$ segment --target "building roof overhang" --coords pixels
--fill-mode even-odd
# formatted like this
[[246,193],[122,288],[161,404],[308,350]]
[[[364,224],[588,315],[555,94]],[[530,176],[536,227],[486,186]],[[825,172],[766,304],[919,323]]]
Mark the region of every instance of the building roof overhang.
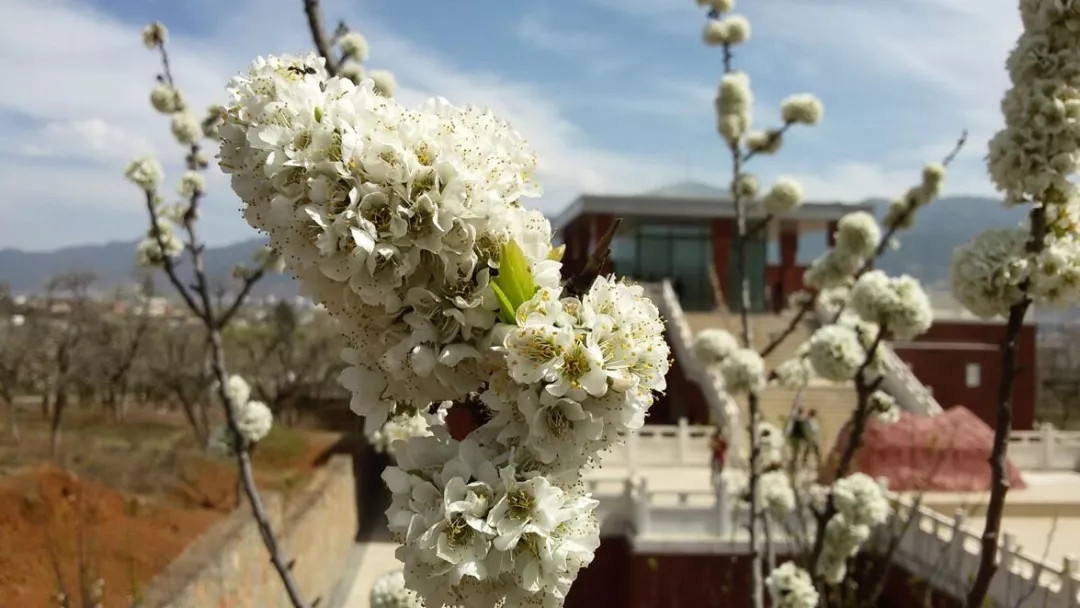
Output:
[[[631,220],[638,218],[707,219],[735,218],[734,202],[729,198],[684,197],[665,195],[596,195],[586,194],[579,197],[551,221],[553,230],[560,230],[579,216],[594,214],[611,214]],[[868,203],[806,202],[793,211],[784,215],[782,219],[813,223],[835,221],[847,214],[856,211],[873,212],[874,206]],[[763,217],[764,213],[758,205],[749,205],[747,211],[750,218]]]

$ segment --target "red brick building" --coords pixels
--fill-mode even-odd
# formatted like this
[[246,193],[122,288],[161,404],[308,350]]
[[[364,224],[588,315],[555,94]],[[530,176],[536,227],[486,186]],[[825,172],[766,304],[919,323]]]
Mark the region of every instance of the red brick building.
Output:
[[[718,309],[717,292],[727,294],[728,308],[736,308],[731,296],[741,282],[734,251],[737,234],[733,204],[720,191],[703,186],[685,185],[648,194],[620,196],[582,195],[551,222],[558,238],[567,247],[563,262],[573,269],[583,266],[599,238],[608,231],[617,216],[623,220],[612,244],[611,271],[644,282],[670,279],[686,311],[705,311]],[[1004,324],[947,316],[940,317],[928,333],[914,341],[894,344],[896,351],[944,408],[962,404],[993,426],[993,412]],[[791,294],[801,289],[805,265],[798,264],[799,243],[809,236],[821,238],[831,245],[837,221],[852,210],[874,211],[869,204],[806,203],[753,238],[747,249],[752,308],[755,313],[781,312]],[[1033,428],[1037,386],[1035,339],[1035,325],[1027,324],[1021,336],[1019,357],[1021,373],[1013,389],[1014,429],[1024,430]],[[669,383],[689,402],[699,401],[692,384],[672,376]],[[657,413],[681,409],[670,397],[658,404]],[[762,218],[762,212],[751,204],[748,214],[751,225]],[[672,423],[661,415],[650,417],[655,422]]]

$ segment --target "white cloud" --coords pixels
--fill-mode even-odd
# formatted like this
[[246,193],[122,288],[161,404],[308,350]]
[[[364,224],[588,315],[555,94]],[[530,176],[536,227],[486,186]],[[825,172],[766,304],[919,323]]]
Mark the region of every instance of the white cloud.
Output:
[[[0,178],[8,185],[0,199],[0,245],[40,248],[75,242],[133,238],[144,229],[137,194],[121,177],[126,158],[147,150],[160,156],[173,179],[183,151],[169,137],[167,119],[149,108],[148,94],[159,65],[157,56],[141,47],[140,26],[102,13],[81,0],[9,0],[0,3],[0,72],[20,75],[20,86],[0,87],[0,125],[19,124],[15,134],[0,132],[17,156],[0,165]],[[488,106],[514,124],[537,150],[546,193],[538,206],[553,212],[583,191],[633,192],[684,179],[718,179],[716,169],[688,171],[682,159],[696,156],[693,150],[634,154],[601,146],[587,127],[570,119],[567,108],[576,104],[604,105],[656,120],[660,126],[697,117],[711,119],[712,86],[705,66],[701,82],[679,80],[677,75],[651,78],[652,89],[643,92],[628,81],[625,91],[549,89],[520,79],[457,64],[437,47],[356,13],[356,4],[347,0],[327,0],[324,10],[328,24],[342,17],[361,26],[372,45],[373,67],[392,68],[401,83],[400,98],[409,103],[437,93],[456,102]],[[997,122],[996,102],[1004,86],[1002,60],[1017,28],[1014,11],[996,10],[1005,0],[910,0],[897,9],[873,2],[874,11],[846,0],[773,0],[748,6],[757,36],[790,41],[808,52],[792,58],[801,74],[829,65],[807,60],[812,51],[862,62],[865,72],[881,64],[881,79],[902,78],[929,95],[941,95],[943,112],[954,112],[974,135],[949,191],[985,191],[985,180],[976,160],[986,147],[980,142]],[[312,44],[294,0],[250,0],[220,8],[209,30],[196,39],[173,33],[170,49],[177,80],[196,109],[223,98],[226,80],[259,54],[306,51]],[[927,153],[947,149],[955,133],[931,132],[920,149],[898,151],[876,163],[838,162],[823,171],[798,170],[815,198],[853,199],[893,193],[910,185]],[[534,44],[584,61],[620,57],[618,46],[594,34],[557,26],[543,13],[532,13],[519,23],[516,34]],[[683,36],[696,36],[703,14],[687,0],[595,0],[664,28],[678,28]],[[254,235],[243,223],[223,175],[213,174],[204,233],[215,243]],[[41,237],[27,233],[43,203],[73,211],[78,219]],[[757,115],[774,116],[769,99]],[[35,34],[43,23],[49,24],[49,37]],[[92,209],[102,209],[103,220],[95,225]],[[706,137],[713,125],[702,125]]]
[[27,136],[19,149],[25,156],[55,159],[83,159],[113,163],[128,160],[137,155],[150,152],[153,148],[152,144],[143,136],[132,133],[117,125],[109,123],[99,117],[88,119],[51,121]]
[[515,34],[522,42],[535,48],[561,57],[578,65],[595,75],[606,74],[626,67],[629,63],[625,57],[621,57],[613,48],[609,39],[596,33],[573,29],[556,25],[550,15],[541,11],[532,11],[523,15],[515,27]]
[[[167,165],[183,153],[169,138],[167,120],[149,107],[148,93],[159,67],[157,56],[141,47],[138,25],[123,23],[74,0],[18,0],[0,5],[0,72],[27,74],[26,86],[0,88],[0,115],[15,115],[30,123],[29,135],[20,137],[21,159],[0,169],[0,177],[20,184],[5,191],[0,206],[15,226],[26,201],[48,199],[61,207],[97,208],[138,207],[138,194],[121,178],[126,154],[137,149],[156,153]],[[330,2],[324,7],[328,16],[340,14],[363,26],[378,64],[393,69],[403,85],[398,96],[409,103],[438,93],[458,103],[484,104],[511,121],[530,140],[541,158],[540,174],[547,191],[540,208],[556,210],[582,191],[632,191],[658,184],[678,171],[662,161],[609,151],[590,144],[587,136],[542,89],[495,75],[468,71],[441,58],[438,49],[422,47],[378,24],[349,13],[346,2]],[[234,15],[223,15],[210,38],[194,40],[173,34],[170,47],[173,70],[184,93],[196,109],[223,97],[226,80],[258,54],[302,51],[311,47],[302,19],[282,0],[237,7]],[[0,229],[0,246],[47,248],[70,242],[128,238],[144,229],[140,219],[130,224],[74,227],[42,237]],[[212,192],[207,206],[208,240],[218,242],[246,238],[255,234],[243,226],[227,192]],[[56,156],[101,160],[101,165],[64,168],[65,181],[73,186],[59,189],[47,176],[57,174]],[[50,23],[50,37],[31,36],[32,24]],[[212,188],[225,186],[220,174],[212,176]],[[54,40],[66,41],[61,49]]]

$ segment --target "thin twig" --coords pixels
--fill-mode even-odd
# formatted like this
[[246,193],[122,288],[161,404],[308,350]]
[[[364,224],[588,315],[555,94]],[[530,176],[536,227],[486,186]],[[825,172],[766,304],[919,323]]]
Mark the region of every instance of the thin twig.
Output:
[[[872,381],[868,381],[866,373],[876,358],[876,354],[884,339],[886,328],[881,326],[855,375],[857,398],[857,406],[852,418],[846,444],[832,479],[837,480],[845,476],[853,461],[860,444],[870,412],[870,397],[879,386],[883,378],[882,375]],[[838,512],[830,493],[825,509],[819,515],[817,523],[813,550],[810,556],[810,566],[815,569],[824,547],[827,524]]]
[[616,217],[608,229],[599,239],[585,266],[579,272],[565,280],[564,289],[570,296],[580,296],[586,294],[598,276],[602,273],[610,255],[610,245],[622,222],[622,218]]
[[[1013,385],[1018,373],[1017,353],[1020,332],[1032,301],[1028,293],[1030,285],[1026,279],[1020,286],[1022,299],[1010,307],[1005,335],[1002,344],[1002,364],[997,397],[993,448],[990,456],[991,476],[991,493],[985,519],[985,525],[981,540],[981,554],[974,582],[967,596],[965,606],[969,608],[978,608],[982,605],[997,568],[996,560],[1001,523],[1004,512],[1005,498],[1009,488],[1006,466],[1008,442],[1012,421],[1012,397]],[[1030,236],[1026,249],[1029,254],[1037,254],[1043,250],[1046,231],[1045,209],[1037,205],[1030,213]]]
[[226,326],[241,308],[254,285],[265,275],[265,265],[249,276],[245,277],[240,291],[229,307],[225,309],[218,319],[218,328]]
[[[764,579],[762,554],[758,532],[759,516],[757,489],[761,474],[761,448],[757,430],[760,416],[760,404],[758,392],[752,389],[747,396],[750,445],[750,467],[748,484],[749,500],[749,544],[751,563],[751,594],[753,608],[762,608],[764,604]],[[740,297],[739,301],[742,343],[744,348],[753,349],[753,338],[750,317],[751,297],[748,273],[747,240],[751,233],[747,225],[746,202],[740,191],[736,186],[742,172],[743,154],[736,139],[728,144],[732,160],[731,193],[735,210],[738,241],[735,253],[740,282]],[[732,73],[732,53],[730,45],[724,44],[723,49],[723,66],[725,75]],[[768,218],[761,225],[762,230],[767,223]]]
[[325,60],[325,68],[328,74],[332,77],[337,75],[339,65],[333,55],[332,47],[326,36],[323,26],[319,0],[304,0],[304,10],[315,47],[318,52]]
[[[147,192],[147,203],[154,236],[162,253],[163,266],[170,281],[178,290],[191,310],[203,323],[207,331],[212,357],[212,369],[218,385],[217,392],[224,406],[228,426],[236,444],[235,454],[243,487],[273,566],[281,579],[294,608],[307,608],[290,569],[282,555],[254,480],[248,444],[240,432],[237,420],[236,404],[231,401],[228,392],[228,376],[220,330],[222,325],[211,299],[211,289],[205,273],[203,257],[205,246],[198,238],[196,227],[201,192],[195,192],[190,199],[190,204],[181,221],[188,237],[186,247],[192,262],[194,277],[193,290],[198,297],[198,303],[183,285],[177,274],[175,265],[166,253],[164,239],[159,227],[155,203],[156,193]],[[159,44],[166,82],[173,86],[173,80],[165,47]],[[197,143],[191,145],[189,159],[193,159],[198,151]],[[238,306],[244,299],[239,297],[234,306]]]

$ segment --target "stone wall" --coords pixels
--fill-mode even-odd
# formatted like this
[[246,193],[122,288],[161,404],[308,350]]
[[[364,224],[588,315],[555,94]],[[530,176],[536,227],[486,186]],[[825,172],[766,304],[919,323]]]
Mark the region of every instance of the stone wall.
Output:
[[[286,608],[291,605],[269,559],[250,509],[245,504],[198,538],[150,583],[138,608]],[[344,567],[354,542],[358,517],[352,458],[346,455],[336,455],[316,472],[305,488],[292,494],[286,504],[281,495],[267,492],[262,495],[272,525],[288,559],[295,560],[293,570],[299,587],[309,604],[330,593]]]

